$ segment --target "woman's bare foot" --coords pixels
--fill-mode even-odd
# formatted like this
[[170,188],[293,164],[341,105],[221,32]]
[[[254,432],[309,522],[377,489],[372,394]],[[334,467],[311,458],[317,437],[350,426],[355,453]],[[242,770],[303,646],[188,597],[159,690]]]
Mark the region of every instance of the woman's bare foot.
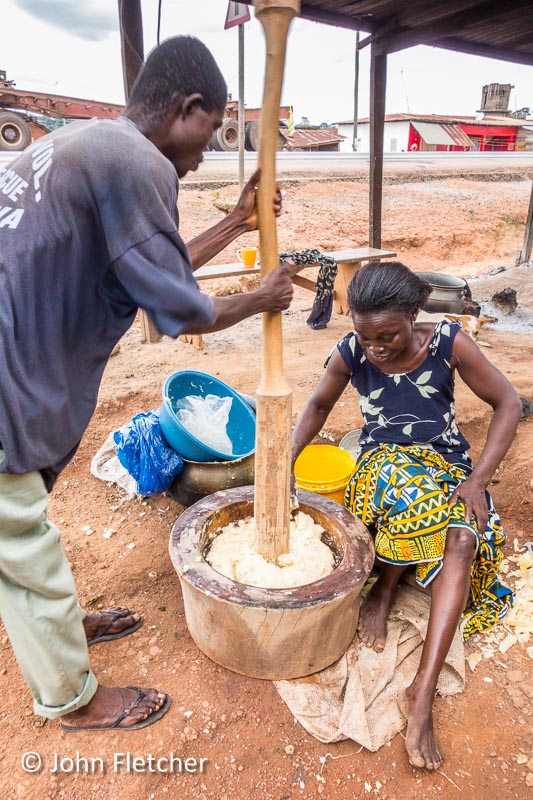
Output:
[[100,641],[105,641],[125,636],[132,633],[140,627],[141,621],[140,615],[126,608],[117,607],[92,613],[88,613],[83,620],[83,624],[88,644],[93,644]]
[[99,686],[94,696],[88,704],[75,711],[61,717],[61,727],[65,730],[80,730],[121,729],[133,726],[141,727],[140,723],[146,720],[146,725],[160,718],[163,714],[159,713],[165,706],[165,713],[170,703],[170,698],[165,694],[153,689],[144,689],[140,690],[135,687],[120,688]]
[[417,691],[414,681],[406,691],[408,724],[405,743],[410,763],[415,767],[435,770],[439,768],[444,760],[440,752],[433,728],[432,708],[435,692]]
[[377,652],[383,652],[387,635],[387,620],[395,593],[395,587],[391,589],[380,586],[378,579],[363,602],[358,625],[358,636],[367,647],[371,647]]

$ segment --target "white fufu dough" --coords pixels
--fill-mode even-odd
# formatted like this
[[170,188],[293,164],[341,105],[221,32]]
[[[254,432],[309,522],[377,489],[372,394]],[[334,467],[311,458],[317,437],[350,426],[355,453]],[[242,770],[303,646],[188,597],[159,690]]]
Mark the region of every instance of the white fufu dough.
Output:
[[238,582],[254,586],[268,588],[289,588],[311,583],[331,573],[334,567],[334,556],[330,548],[320,540],[324,530],[307,514],[299,511],[290,522],[289,545],[289,552],[279,556],[276,563],[271,562],[262,557],[255,549],[256,525],[253,517],[239,520],[224,527],[214,540],[208,553],[206,559],[213,568],[224,575]]

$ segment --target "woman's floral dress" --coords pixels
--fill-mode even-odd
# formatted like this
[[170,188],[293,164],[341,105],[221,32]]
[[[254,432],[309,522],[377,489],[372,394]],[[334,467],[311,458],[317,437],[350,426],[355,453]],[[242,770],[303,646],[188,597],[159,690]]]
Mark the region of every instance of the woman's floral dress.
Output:
[[336,346],[351,372],[351,382],[357,391],[364,425],[360,440],[360,456],[346,492],[345,503],[375,534],[376,558],[387,563],[416,565],[417,582],[426,587],[441,569],[448,526],[464,527],[474,534],[478,545],[472,567],[470,602],[462,621],[462,630],[465,638],[477,631],[490,628],[507,613],[512,603],[512,592],[497,581],[497,571],[503,557],[501,549],[506,537],[488,491],[489,520],[485,531],[478,531],[475,519],[465,522],[465,505],[460,501],[450,506],[447,500],[458,484],[465,480],[473,468],[467,453],[469,445],[456,424],[454,397],[454,373],[451,366],[452,346],[461,325],[444,321],[437,324],[428,348],[427,358],[412,372],[389,374],[383,372],[366,359],[355,333],[349,334]]

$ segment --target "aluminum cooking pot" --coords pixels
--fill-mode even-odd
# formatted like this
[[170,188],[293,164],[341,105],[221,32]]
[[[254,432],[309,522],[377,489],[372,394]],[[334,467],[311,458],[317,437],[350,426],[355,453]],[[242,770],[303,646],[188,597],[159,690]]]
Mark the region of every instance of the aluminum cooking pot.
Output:
[[172,483],[168,491],[172,498],[183,506],[187,507],[209,495],[221,490],[247,485],[254,484],[254,470],[255,454],[253,453],[242,458],[226,462],[199,462],[184,460],[183,469]]
[[466,301],[470,296],[470,291],[466,280],[457,277],[439,273],[431,272],[416,272],[416,274],[429,283],[432,288],[431,294],[423,308],[424,311],[435,313],[454,313],[458,314],[462,313]]

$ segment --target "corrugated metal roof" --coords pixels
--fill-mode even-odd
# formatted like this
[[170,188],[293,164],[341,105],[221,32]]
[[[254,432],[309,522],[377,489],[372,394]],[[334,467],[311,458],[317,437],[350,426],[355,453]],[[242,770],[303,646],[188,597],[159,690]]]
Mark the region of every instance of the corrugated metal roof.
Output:
[[[483,127],[491,126],[510,127],[521,127],[525,121],[514,117],[495,117],[485,116],[481,119],[471,116],[459,116],[428,114],[398,113],[385,115],[385,122],[394,122],[403,121],[412,122],[416,121],[443,124],[465,124]],[[335,121],[334,125],[339,125],[354,124],[352,119],[344,121]],[[369,118],[361,118],[358,123],[365,124],[369,123]]]
[[458,146],[467,147],[473,147],[474,143],[470,137],[459,127],[455,125],[446,124],[442,124],[441,126],[445,132],[449,134],[453,141],[454,145]]
[[332,144],[337,144],[346,137],[339,134],[337,128],[304,129],[296,128],[292,137],[289,137],[286,129],[280,128],[280,132],[286,139],[292,143],[293,150],[311,147],[317,147]]
[[[533,2],[529,0],[504,0],[498,3],[491,0],[457,0],[434,2],[423,0],[353,0],[301,0],[301,17],[308,19],[351,29],[369,32],[371,40],[384,54],[421,44],[515,62],[533,65]],[[249,5],[254,0],[245,0]]]
[[440,145],[470,147],[474,146],[473,142],[466,133],[456,126],[451,124],[442,124],[413,121],[411,123],[426,143],[433,145]]
[[450,146],[454,144],[453,140],[440,124],[432,123],[424,123],[426,122],[412,121],[412,125],[426,143],[432,145],[445,145]]

